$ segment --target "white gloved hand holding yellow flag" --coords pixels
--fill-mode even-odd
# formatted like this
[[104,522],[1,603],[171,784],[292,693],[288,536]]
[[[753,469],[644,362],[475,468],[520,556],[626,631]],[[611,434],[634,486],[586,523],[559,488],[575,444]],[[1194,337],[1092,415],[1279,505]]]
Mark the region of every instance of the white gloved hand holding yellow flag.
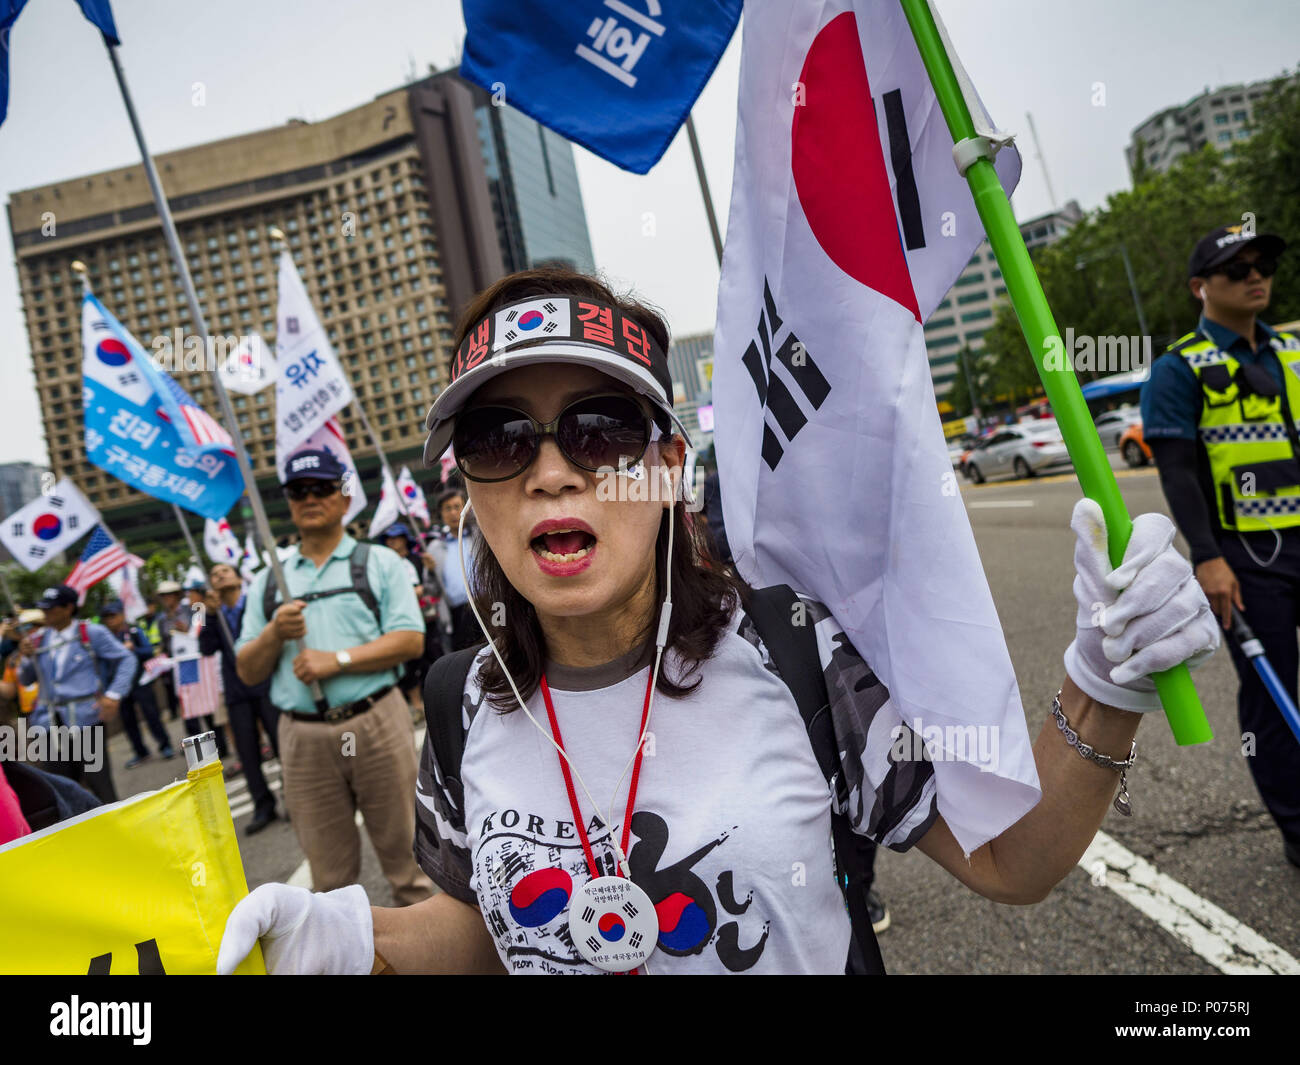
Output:
[[263,884],[239,902],[228,919],[218,955],[217,972],[229,976],[260,939],[268,973],[275,974],[369,975],[374,965],[373,921],[369,901],[363,888],[356,884],[322,894],[280,883]]

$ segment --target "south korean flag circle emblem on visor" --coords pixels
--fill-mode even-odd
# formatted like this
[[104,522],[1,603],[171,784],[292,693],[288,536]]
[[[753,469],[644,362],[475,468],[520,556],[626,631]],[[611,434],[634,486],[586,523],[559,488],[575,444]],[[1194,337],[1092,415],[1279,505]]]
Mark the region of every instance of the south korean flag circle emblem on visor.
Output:
[[429,433],[424,452],[424,466],[434,466],[450,444],[455,417],[476,390],[493,377],[513,368],[542,363],[566,363],[588,366],[608,375],[649,400],[690,444],[689,434],[671,406],[672,383],[665,352],[653,336],[636,320],[609,304],[576,296],[550,295],[517,302],[490,312],[470,329],[447,369],[450,382],[439,395],[425,418]]

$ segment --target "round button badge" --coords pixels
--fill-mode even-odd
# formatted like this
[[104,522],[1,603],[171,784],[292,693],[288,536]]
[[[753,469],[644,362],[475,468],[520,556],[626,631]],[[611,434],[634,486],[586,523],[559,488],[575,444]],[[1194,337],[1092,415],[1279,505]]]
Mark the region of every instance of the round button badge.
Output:
[[625,972],[636,968],[646,961],[655,948],[659,931],[657,914],[647,893],[630,880],[615,876],[603,876],[588,881],[575,890],[569,904],[569,928],[574,945],[586,961],[605,972]]

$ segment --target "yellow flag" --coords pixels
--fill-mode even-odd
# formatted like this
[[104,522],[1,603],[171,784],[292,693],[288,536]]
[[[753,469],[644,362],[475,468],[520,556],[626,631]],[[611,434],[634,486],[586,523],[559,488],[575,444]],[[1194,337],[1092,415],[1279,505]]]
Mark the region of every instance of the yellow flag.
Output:
[[[0,974],[215,974],[219,945],[230,911],[248,892],[219,761],[190,771],[185,781],[102,808],[0,847]],[[236,970],[241,973],[265,973],[260,947]]]

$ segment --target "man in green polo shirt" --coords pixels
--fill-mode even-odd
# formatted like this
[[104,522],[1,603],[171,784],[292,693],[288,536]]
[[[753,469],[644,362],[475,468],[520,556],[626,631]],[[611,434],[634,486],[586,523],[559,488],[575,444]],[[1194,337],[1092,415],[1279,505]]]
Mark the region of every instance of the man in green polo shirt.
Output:
[[[345,470],[328,450],[302,450],[287,457],[283,480],[291,518],[302,540],[282,564],[293,602],[280,603],[267,569],[253,580],[236,645],[238,676],[249,686],[271,678],[270,697],[280,714],[278,735],[285,801],[300,845],[309,860],[315,892],[327,891],[357,882],[360,872],[360,840],[354,816],[359,809],[397,905],[413,904],[432,895],[432,884],[415,863],[412,849],[417,763],[412,721],[397,683],[402,663],[422,654],[425,626],[406,565],[394,551],[377,545],[360,544],[343,531],[348,499],[341,489]],[[309,686],[318,682],[325,699],[318,705]]]

